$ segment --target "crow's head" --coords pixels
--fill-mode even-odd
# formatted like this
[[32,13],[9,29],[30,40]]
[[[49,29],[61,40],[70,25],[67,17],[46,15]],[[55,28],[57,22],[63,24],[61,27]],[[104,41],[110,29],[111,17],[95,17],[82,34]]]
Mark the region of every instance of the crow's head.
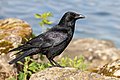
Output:
[[74,12],[66,12],[64,15],[65,20],[69,22],[70,21],[80,19],[84,18],[86,17],[81,14],[78,14]]
[[59,24],[63,23],[61,24],[72,23],[74,23],[77,19],[81,19],[86,17],[81,14],[78,14],[74,12],[66,12],[63,16],[59,23]]

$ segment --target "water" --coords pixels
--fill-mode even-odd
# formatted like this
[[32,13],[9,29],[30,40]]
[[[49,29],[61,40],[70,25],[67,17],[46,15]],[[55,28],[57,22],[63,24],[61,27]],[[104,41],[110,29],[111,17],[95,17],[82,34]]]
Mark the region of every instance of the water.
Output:
[[32,27],[35,34],[37,35],[41,33],[41,29],[38,24],[39,20],[34,17],[34,14],[37,13],[52,12],[54,15],[55,16],[49,19],[54,22],[53,25],[58,23],[59,20],[63,14],[67,11],[74,11],[80,13],[81,13],[87,17],[83,20],[81,20],[77,21],[76,25],[76,29],[75,33],[74,38],[89,38],[104,39],[111,40],[115,43],[118,48],[120,48],[120,0],[82,0],[0,0],[0,19],[13,17],[15,18],[19,18],[28,22]]

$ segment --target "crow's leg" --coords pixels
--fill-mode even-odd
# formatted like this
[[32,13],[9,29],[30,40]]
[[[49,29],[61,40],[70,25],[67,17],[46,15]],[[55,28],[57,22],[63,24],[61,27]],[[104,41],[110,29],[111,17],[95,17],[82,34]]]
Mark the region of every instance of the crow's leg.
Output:
[[56,62],[52,59],[51,58],[52,62],[54,62],[56,65],[56,67],[63,67],[61,65]]
[[46,56],[48,59],[50,63],[53,67],[62,67],[62,66],[58,64],[58,63],[54,61],[52,57],[49,57],[47,54]]
[[56,65],[52,62],[52,59],[48,58],[48,59],[53,67],[54,66]]

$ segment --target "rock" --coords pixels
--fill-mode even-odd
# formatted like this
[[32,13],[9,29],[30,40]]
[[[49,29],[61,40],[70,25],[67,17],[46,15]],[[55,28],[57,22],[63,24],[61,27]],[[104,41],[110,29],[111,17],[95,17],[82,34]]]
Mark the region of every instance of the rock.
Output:
[[28,40],[32,35],[32,30],[29,24],[19,19],[11,18],[7,18],[9,19],[0,20],[0,80],[4,80],[9,77],[15,75],[15,73],[13,69],[13,67],[8,64],[8,61],[14,57],[14,55],[12,58],[12,56],[14,52],[8,53],[9,50],[16,47],[21,44],[25,42],[27,38]]
[[30,38],[32,34],[32,30],[29,24],[19,19],[11,18],[7,18],[9,19],[0,20],[0,54],[4,54],[2,53],[6,54],[7,53],[9,49],[16,47],[22,43],[26,41],[26,39],[29,39]]
[[[111,80],[111,78],[109,78],[109,79],[98,74],[89,72],[87,71],[81,71],[74,68],[68,68],[70,67],[63,68],[55,67],[51,67],[53,68],[48,68],[42,71],[38,72],[34,74],[33,73],[29,80]],[[120,79],[114,78],[112,79],[118,80]]]
[[64,52],[64,53],[60,55],[62,56],[67,56],[73,58],[76,56],[78,56],[83,55],[87,61],[91,63],[90,67],[93,67],[91,68],[95,67],[102,66],[108,62],[116,60],[120,58],[120,50],[116,49],[113,43],[113,42],[106,40],[98,40],[90,38],[85,38],[87,39],[83,39],[73,40]]
[[11,77],[9,76],[13,77],[11,76],[16,76],[17,73],[15,71],[12,66],[9,65],[8,62],[9,57],[5,55],[1,55],[0,58],[0,80],[6,80],[4,79]]
[[114,77],[120,78],[120,59],[116,60],[112,62],[108,62],[110,63],[104,65],[104,66],[99,69],[97,73],[101,74],[102,75]]
[[[97,76],[93,78],[92,76],[93,75],[89,73],[91,72],[87,72],[77,71],[77,69],[73,68],[66,68],[68,67],[64,68],[52,67],[54,68],[48,68],[44,70],[34,74],[31,76],[30,80],[67,80],[65,79],[69,80],[72,79],[73,80],[77,80],[81,78],[81,79],[86,80],[91,79],[92,80],[103,80],[103,78],[100,76],[97,75]],[[100,79],[99,79],[100,77],[102,78]],[[98,77],[99,77],[99,78],[95,78]]]

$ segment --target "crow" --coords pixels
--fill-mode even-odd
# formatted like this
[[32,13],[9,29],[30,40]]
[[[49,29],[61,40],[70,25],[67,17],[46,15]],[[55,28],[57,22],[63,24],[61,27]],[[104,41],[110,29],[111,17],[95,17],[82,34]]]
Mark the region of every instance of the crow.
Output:
[[23,54],[21,54],[14,59],[9,62],[9,64],[17,63],[17,61],[20,61],[25,58],[25,57],[34,55],[39,53],[45,55],[46,55],[47,59],[48,59],[52,66],[61,67],[58,63],[53,60],[54,58],[55,57],[61,54],[68,45],[70,42],[73,36],[75,28],[75,23],[77,19],[81,19],[86,17],[81,14],[80,14],[73,12],[72,12],[69,11],[65,13],[57,25],[53,26],[52,28],[45,32],[33,38],[24,44],[13,49],[8,52],[17,51],[18,51],[17,53],[23,52],[21,53]]

